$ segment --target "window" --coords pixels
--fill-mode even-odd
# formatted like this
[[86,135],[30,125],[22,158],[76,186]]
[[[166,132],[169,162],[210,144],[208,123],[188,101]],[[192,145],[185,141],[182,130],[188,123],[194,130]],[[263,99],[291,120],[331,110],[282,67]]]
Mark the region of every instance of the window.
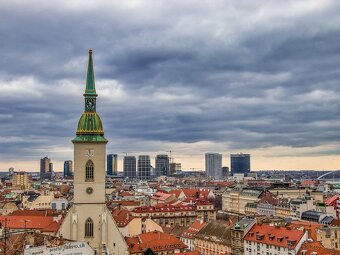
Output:
[[86,182],[90,182],[94,181],[94,165],[92,161],[90,160],[88,160],[86,164],[86,168],[85,179]]
[[88,218],[85,223],[85,237],[93,237],[93,220],[90,218]]

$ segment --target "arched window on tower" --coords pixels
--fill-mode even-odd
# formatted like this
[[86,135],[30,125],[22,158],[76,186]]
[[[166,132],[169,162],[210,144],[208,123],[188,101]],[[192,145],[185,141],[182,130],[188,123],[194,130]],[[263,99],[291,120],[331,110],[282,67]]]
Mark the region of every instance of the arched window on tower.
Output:
[[90,182],[94,181],[94,165],[92,161],[90,160],[88,160],[86,164],[85,171],[86,169],[85,176],[85,180],[86,182]]
[[86,222],[85,223],[85,237],[93,237],[93,220],[91,218],[87,218]]

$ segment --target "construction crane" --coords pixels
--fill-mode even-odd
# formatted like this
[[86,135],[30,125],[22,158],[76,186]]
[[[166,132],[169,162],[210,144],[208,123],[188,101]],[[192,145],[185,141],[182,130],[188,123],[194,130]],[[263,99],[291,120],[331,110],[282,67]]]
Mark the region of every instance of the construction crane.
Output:
[[170,151],[165,151],[169,153],[170,163],[173,163],[172,153],[175,151],[172,150],[168,150]]

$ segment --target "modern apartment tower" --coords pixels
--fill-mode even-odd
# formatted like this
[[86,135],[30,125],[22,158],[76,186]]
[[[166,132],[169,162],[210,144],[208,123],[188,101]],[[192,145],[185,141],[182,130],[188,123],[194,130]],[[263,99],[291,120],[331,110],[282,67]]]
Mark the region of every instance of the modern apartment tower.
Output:
[[206,153],[205,156],[205,164],[206,176],[209,177],[210,177],[215,180],[219,180],[223,179],[222,176],[222,154],[216,153]]
[[108,154],[107,157],[107,175],[112,175],[117,176],[117,171],[118,159],[118,155],[116,154]]
[[123,160],[123,167],[124,177],[126,178],[135,179],[136,177],[136,157],[134,156],[125,156]]
[[157,155],[155,161],[155,172],[156,176],[168,176],[170,173],[169,159],[168,155],[164,154],[165,155],[161,154],[163,155]]
[[66,160],[68,161],[64,161],[64,178],[72,177],[73,175],[73,161],[71,160]]
[[52,168],[51,170],[50,168],[52,165],[51,161],[47,156],[41,159],[40,160],[40,179],[43,180],[46,178],[49,178],[51,175]]
[[241,154],[232,154],[230,155],[231,169],[231,173],[232,175],[237,174],[246,174],[250,173],[250,154],[245,154],[239,153]]
[[145,180],[150,179],[151,175],[151,166],[150,157],[147,155],[140,155],[138,158],[138,169],[137,174],[138,172],[138,178],[142,180]]

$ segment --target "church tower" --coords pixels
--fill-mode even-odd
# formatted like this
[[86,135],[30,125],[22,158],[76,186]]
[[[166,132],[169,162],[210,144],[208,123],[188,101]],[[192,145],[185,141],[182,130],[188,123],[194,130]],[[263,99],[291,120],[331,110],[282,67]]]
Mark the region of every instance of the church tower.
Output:
[[84,111],[79,120],[76,132],[76,136],[72,141],[74,145],[74,197],[73,204],[63,222],[59,232],[64,238],[74,240],[85,241],[100,254],[107,251],[111,254],[122,255],[127,253],[127,246],[123,237],[114,221],[112,216],[105,203],[105,178],[106,144],[108,142],[104,136],[103,126],[100,118],[96,110],[96,100],[97,96],[95,86],[92,52],[91,48],[89,52],[85,90],[84,97]]

